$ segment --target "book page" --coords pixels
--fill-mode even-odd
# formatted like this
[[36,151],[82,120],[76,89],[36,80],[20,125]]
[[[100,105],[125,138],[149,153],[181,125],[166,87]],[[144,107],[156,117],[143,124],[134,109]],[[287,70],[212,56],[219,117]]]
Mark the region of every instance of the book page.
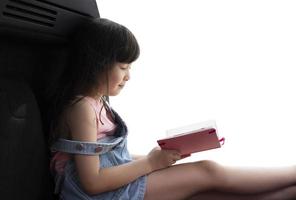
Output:
[[216,123],[214,120],[209,120],[207,121],[201,122],[188,125],[172,129],[167,130],[166,133],[166,137],[168,138],[173,137],[179,135],[190,134],[190,133],[198,131],[198,130],[212,128],[216,129],[216,133],[217,132],[217,128]]

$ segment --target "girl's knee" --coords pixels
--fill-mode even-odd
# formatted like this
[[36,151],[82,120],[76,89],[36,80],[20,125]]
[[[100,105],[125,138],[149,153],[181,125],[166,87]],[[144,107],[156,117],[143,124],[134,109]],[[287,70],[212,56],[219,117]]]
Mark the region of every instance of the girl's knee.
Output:
[[215,174],[219,171],[220,171],[221,168],[219,164],[213,161],[209,160],[205,160],[201,161],[195,162],[196,167],[201,169],[207,173],[211,174]]
[[202,171],[203,175],[208,181],[212,183],[213,187],[217,186],[218,185],[223,182],[224,177],[223,174],[223,167],[217,163],[213,161],[207,160],[202,160],[204,161],[199,161],[194,163],[195,167]]

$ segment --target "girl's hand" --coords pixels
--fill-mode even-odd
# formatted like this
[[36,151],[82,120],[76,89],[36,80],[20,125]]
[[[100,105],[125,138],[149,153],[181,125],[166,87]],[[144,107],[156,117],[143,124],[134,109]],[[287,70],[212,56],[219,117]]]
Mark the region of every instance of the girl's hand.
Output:
[[151,171],[153,171],[168,167],[174,164],[177,160],[181,159],[181,156],[179,152],[175,150],[163,150],[159,147],[154,147],[147,156],[149,165],[150,165]]

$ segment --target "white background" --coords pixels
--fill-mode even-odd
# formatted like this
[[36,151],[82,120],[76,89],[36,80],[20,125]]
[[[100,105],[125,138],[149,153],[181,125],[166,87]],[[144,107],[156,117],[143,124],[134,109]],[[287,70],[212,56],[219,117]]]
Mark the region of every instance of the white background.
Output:
[[183,162],[205,159],[215,160],[223,164],[236,165],[265,166],[274,166],[296,164],[296,136],[296,97],[295,93],[296,81],[296,74],[294,69],[296,65],[296,2],[281,0],[215,0],[151,0],[147,1],[139,0],[97,0],[101,17],[110,19],[126,26],[136,35],[141,48],[141,56],[132,66],[131,79],[119,96],[111,98],[111,105],[122,115],[129,127],[129,148],[132,153],[145,154],[157,145],[156,140],[165,136],[165,130],[188,124],[209,120],[216,120],[220,136],[226,137],[225,145],[220,149],[194,154]]

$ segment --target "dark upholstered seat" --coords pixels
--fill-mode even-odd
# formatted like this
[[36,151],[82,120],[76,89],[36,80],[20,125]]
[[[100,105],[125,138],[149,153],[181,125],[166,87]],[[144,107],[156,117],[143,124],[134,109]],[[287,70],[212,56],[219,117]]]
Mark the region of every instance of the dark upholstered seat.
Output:
[[48,170],[48,163],[46,149],[45,138],[43,133],[41,119],[39,109],[33,93],[26,83],[21,81],[0,79],[0,128],[1,132],[0,137],[0,164],[0,199],[44,199],[50,195],[45,193],[50,191],[50,180]]
[[95,0],[0,0],[0,200],[48,200],[55,199],[52,190],[53,186],[49,170],[49,152],[47,144],[48,134],[47,113],[51,85],[55,83],[67,65],[68,53],[68,37],[78,24],[92,17],[99,17],[97,6]]

